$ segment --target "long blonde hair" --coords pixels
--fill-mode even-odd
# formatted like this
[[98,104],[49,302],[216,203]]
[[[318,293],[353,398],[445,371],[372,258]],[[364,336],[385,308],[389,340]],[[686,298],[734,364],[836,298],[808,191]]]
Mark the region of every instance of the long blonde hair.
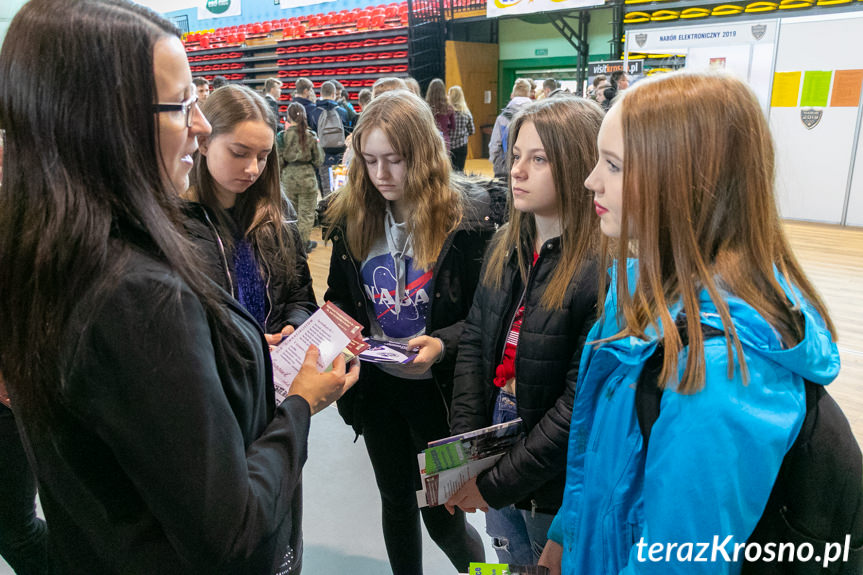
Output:
[[363,111],[352,137],[352,147],[355,159],[349,166],[347,184],[339,192],[327,212],[327,221],[344,224],[347,247],[352,256],[359,260],[365,259],[374,243],[384,232],[384,216],[387,202],[371,182],[363,157],[363,146],[366,135],[376,129],[381,129],[392,147],[406,162],[406,180],[404,184],[404,199],[410,207],[408,231],[413,237],[414,264],[425,271],[434,265],[447,236],[460,223],[463,211],[461,194],[452,187],[450,182],[451,166],[443,140],[437,128],[430,109],[426,102],[407,90],[396,90],[376,96]]
[[[786,239],[774,200],[774,152],[768,125],[754,94],[745,83],[727,74],[679,72],[640,83],[628,91],[619,103],[623,133],[623,203],[620,235],[617,242],[617,295],[623,328],[616,338],[632,335],[644,338],[646,327],[661,328],[665,354],[659,381],[664,384],[678,371],[677,362],[682,343],[668,306],[681,299],[686,316],[689,351],[679,390],[689,394],[703,387],[705,364],[698,295],[705,288],[719,313],[728,342],[729,378],[733,377],[735,351],[745,383],[748,378],[742,347],[720,288],[746,301],[775,328],[786,346],[793,346],[804,337],[804,322],[797,310],[800,302],[789,300],[776,277],[776,271],[817,309],[835,338],[835,331],[826,308],[797,262]],[[626,261],[631,240],[637,240],[638,280],[634,294],[629,293]]]
[[455,110],[463,114],[471,114],[466,102],[462,87],[460,86],[456,85],[449,88],[448,95],[450,103]]
[[[561,224],[561,259],[541,297],[541,305],[547,309],[560,309],[572,278],[587,261],[596,259],[599,241],[599,221],[595,213],[592,197],[583,184],[597,159],[596,139],[603,117],[602,111],[598,105],[588,100],[567,97],[546,100],[527,105],[514,117],[511,126],[511,142],[515,141],[521,128],[527,123],[533,123],[539,135],[549,162],[555,189],[557,211]],[[536,234],[534,215],[516,210],[511,201],[511,182],[509,204],[509,223],[498,232],[488,257],[488,262],[482,283],[500,289],[505,267],[511,251],[515,250],[522,279],[526,285]],[[512,156],[512,145],[507,154]]]

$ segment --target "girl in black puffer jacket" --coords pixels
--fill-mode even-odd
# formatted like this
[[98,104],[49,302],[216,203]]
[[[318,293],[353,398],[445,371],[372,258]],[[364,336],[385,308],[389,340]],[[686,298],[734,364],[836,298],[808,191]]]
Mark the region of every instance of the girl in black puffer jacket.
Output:
[[212,134],[200,139],[200,148],[195,156],[192,186],[185,195],[189,199],[202,205],[186,205],[186,230],[199,249],[208,275],[239,301],[255,318],[267,335],[268,342],[273,346],[311,315],[317,308],[304,248],[301,243],[296,225],[287,220],[293,209],[281,193],[275,138],[275,119],[265,100],[248,88],[234,84],[213,94],[200,108],[212,127]]
[[451,430],[454,435],[521,417],[527,434],[491,468],[469,482],[446,503],[448,508],[487,510],[487,530],[502,563],[536,564],[545,544],[547,530],[562,500],[568,437],[578,363],[585,338],[596,316],[599,222],[583,183],[596,161],[596,139],[603,113],[594,102],[564,97],[530,105],[514,117],[511,127],[514,144],[509,152],[511,196],[510,222],[499,230],[491,246],[459,346],[451,414]]

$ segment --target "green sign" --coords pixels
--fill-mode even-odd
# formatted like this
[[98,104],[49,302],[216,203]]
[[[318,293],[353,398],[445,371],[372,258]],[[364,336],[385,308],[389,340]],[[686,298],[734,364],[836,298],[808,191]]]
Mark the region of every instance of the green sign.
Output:
[[231,4],[231,0],[207,0],[206,5],[206,9],[210,12],[214,14],[221,14],[225,12],[230,8]]
[[535,49],[535,56],[547,56],[548,54],[548,49],[546,48],[537,48],[539,49]]

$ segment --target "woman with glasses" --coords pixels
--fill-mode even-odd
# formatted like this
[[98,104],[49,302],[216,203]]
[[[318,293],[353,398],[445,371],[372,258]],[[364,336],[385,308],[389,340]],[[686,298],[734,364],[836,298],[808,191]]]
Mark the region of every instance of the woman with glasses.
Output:
[[317,350],[311,349],[286,401],[276,406],[266,340],[257,320],[199,271],[195,253],[181,230],[178,193],[186,188],[199,136],[207,136],[211,128],[194,103],[192,78],[178,31],[156,14],[124,0],[30,0],[11,22],[0,56],[0,124],[6,129],[5,172],[0,197],[0,314],[0,366],[38,481],[56,573],[241,573],[264,574],[297,572],[302,548],[300,478],[307,451],[309,418],[351,386],[358,376],[339,359],[329,374],[316,371]]
[[197,203],[186,208],[194,220],[187,225],[194,240],[209,262],[210,276],[235,297],[255,318],[273,346],[289,334],[317,309],[308,264],[296,224],[287,220],[287,203],[281,193],[279,182],[279,165],[275,142],[275,118],[267,101],[246,86],[230,85],[213,93],[200,108],[211,126],[211,134],[200,136],[199,149],[195,155],[190,188],[183,196]]

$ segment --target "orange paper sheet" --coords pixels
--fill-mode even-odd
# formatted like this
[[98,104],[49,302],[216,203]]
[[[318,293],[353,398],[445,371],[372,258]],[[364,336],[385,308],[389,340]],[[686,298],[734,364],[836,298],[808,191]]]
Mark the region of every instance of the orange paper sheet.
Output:
[[859,105],[861,93],[861,85],[863,85],[863,69],[855,70],[837,70],[834,74],[833,88],[830,105],[832,107],[856,107]]

